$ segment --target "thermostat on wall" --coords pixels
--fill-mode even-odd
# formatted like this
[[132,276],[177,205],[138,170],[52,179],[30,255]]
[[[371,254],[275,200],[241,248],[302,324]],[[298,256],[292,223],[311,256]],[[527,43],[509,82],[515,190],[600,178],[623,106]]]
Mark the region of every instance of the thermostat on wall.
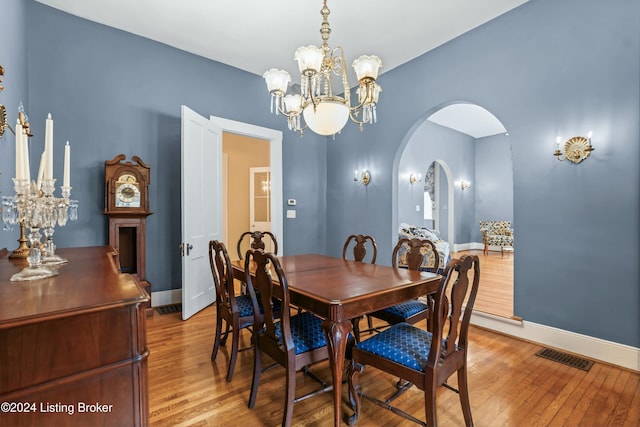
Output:
[[287,201],[287,205],[290,206],[296,206],[296,199],[288,199]]

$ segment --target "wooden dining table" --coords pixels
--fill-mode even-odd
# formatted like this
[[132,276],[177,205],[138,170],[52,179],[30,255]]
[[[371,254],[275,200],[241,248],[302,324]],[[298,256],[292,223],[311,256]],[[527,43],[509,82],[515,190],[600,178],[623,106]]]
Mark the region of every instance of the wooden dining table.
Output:
[[[338,426],[341,422],[342,375],[344,364],[347,339],[352,331],[351,320],[398,303],[436,292],[441,276],[431,273],[364,263],[316,254],[305,254],[278,257],[288,282],[291,304],[311,312],[324,319],[322,325],[327,341],[330,366],[332,373],[334,400],[334,425]],[[233,261],[234,278],[245,281],[244,260]]]

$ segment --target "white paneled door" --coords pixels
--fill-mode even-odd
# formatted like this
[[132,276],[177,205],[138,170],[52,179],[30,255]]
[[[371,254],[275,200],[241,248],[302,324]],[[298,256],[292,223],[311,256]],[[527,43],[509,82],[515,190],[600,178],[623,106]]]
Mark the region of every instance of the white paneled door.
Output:
[[185,320],[215,301],[215,290],[208,257],[208,244],[211,239],[222,239],[222,130],[210,120],[202,116],[185,106],[181,107],[182,122],[181,143],[181,167],[182,269],[182,318]]

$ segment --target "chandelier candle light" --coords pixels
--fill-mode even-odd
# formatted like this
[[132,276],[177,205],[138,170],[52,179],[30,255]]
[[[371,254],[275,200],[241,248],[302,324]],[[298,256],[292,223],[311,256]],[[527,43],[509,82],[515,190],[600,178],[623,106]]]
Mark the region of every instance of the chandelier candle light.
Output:
[[[273,68],[265,72],[263,76],[271,96],[271,113],[282,114],[287,117],[289,129],[302,133],[307,126],[314,132],[321,135],[334,135],[340,131],[349,119],[358,124],[362,131],[364,123],[374,123],[376,119],[376,106],[381,88],[376,82],[378,71],[382,64],[380,58],[374,55],[364,55],[354,60],[352,65],[359,83],[357,88],[358,104],[351,107],[351,90],[348,82],[346,65],[342,48],[338,46],[332,50],[327,43],[331,31],[328,21],[329,9],[324,0],[321,12],[323,19],[321,29],[322,43],[320,48],[313,45],[299,47],[294,54],[301,75],[300,94],[286,94],[288,86],[291,82],[291,75],[286,71]],[[332,75],[339,76],[342,84],[335,95],[332,85]],[[304,126],[300,116],[304,118]]]
[[[13,179],[16,195],[3,197],[2,220],[6,227],[18,224],[29,229],[29,247],[27,259],[29,266],[11,277],[11,281],[19,281],[40,279],[57,275],[57,271],[49,266],[67,262],[55,254],[55,245],[53,241],[54,227],[66,225],[67,221],[77,219],[77,201],[70,200],[70,146],[68,140],[65,147],[64,156],[63,184],[61,188],[62,198],[54,197],[56,179],[53,178],[53,122],[50,113],[46,121],[45,134],[45,149],[41,157],[37,181],[31,181],[29,169],[28,136],[19,120],[16,126],[16,175]],[[46,239],[43,245],[40,241],[42,236],[39,231],[43,227]]]

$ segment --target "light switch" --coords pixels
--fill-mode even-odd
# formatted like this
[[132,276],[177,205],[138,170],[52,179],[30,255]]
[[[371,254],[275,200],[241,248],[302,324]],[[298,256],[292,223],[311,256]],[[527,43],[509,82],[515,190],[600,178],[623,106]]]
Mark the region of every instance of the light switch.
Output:
[[416,212],[420,212],[420,205],[416,205]]
[[296,218],[296,210],[288,209],[287,212],[287,218]]

